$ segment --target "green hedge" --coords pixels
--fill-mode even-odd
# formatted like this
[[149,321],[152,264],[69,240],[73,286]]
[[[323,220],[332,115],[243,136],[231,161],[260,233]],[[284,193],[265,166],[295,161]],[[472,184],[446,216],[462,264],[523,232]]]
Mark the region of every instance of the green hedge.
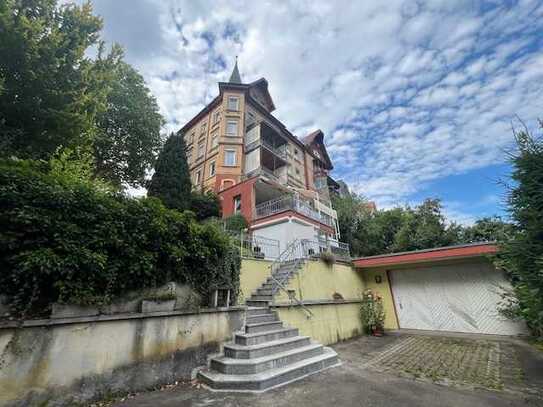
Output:
[[135,199],[98,188],[89,182],[68,181],[47,171],[47,165],[8,160],[0,163],[0,293],[8,297],[8,304],[18,314],[33,315],[48,313],[52,302],[95,305],[105,304],[129,291],[158,286],[170,281],[189,284],[206,299],[215,286],[228,286],[237,290],[239,286],[240,257],[228,237],[212,224],[198,224],[190,212],[182,213],[165,208],[159,200],[153,198]]

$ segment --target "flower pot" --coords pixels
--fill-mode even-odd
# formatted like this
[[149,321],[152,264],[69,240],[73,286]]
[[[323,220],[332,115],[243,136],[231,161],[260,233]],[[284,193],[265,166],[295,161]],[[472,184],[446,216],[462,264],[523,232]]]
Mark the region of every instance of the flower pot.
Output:
[[149,300],[142,300],[141,305],[141,313],[162,312],[173,311],[175,306],[176,301],[174,300],[159,301]]
[[372,328],[372,335],[378,337],[382,337],[384,335],[383,328],[379,327],[376,327]]

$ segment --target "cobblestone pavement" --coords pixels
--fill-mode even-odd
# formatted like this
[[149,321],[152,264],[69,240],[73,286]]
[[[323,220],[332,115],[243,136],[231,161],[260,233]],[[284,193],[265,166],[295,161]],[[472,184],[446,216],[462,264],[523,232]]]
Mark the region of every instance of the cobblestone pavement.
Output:
[[364,366],[383,372],[401,374],[415,378],[427,379],[442,384],[462,385],[477,388],[484,388],[492,390],[504,390],[537,393],[540,389],[530,387],[524,379],[524,374],[514,344],[510,342],[476,339],[468,339],[419,335],[404,337],[366,362]]

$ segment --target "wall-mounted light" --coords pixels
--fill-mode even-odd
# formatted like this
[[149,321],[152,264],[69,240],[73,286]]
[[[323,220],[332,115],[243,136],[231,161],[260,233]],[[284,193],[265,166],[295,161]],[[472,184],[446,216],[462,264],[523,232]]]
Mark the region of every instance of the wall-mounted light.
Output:
[[375,282],[378,284],[382,283],[382,276],[380,275],[375,275]]

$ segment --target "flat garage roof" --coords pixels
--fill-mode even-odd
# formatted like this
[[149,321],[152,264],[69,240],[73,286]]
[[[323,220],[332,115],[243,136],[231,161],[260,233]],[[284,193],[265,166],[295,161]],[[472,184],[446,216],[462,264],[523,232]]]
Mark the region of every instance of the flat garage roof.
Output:
[[365,257],[358,258],[352,260],[356,268],[372,268],[414,263],[442,261],[464,258],[479,257],[496,253],[498,249],[496,243],[492,242],[484,242],[482,243],[475,243],[463,245],[452,246],[389,254]]

